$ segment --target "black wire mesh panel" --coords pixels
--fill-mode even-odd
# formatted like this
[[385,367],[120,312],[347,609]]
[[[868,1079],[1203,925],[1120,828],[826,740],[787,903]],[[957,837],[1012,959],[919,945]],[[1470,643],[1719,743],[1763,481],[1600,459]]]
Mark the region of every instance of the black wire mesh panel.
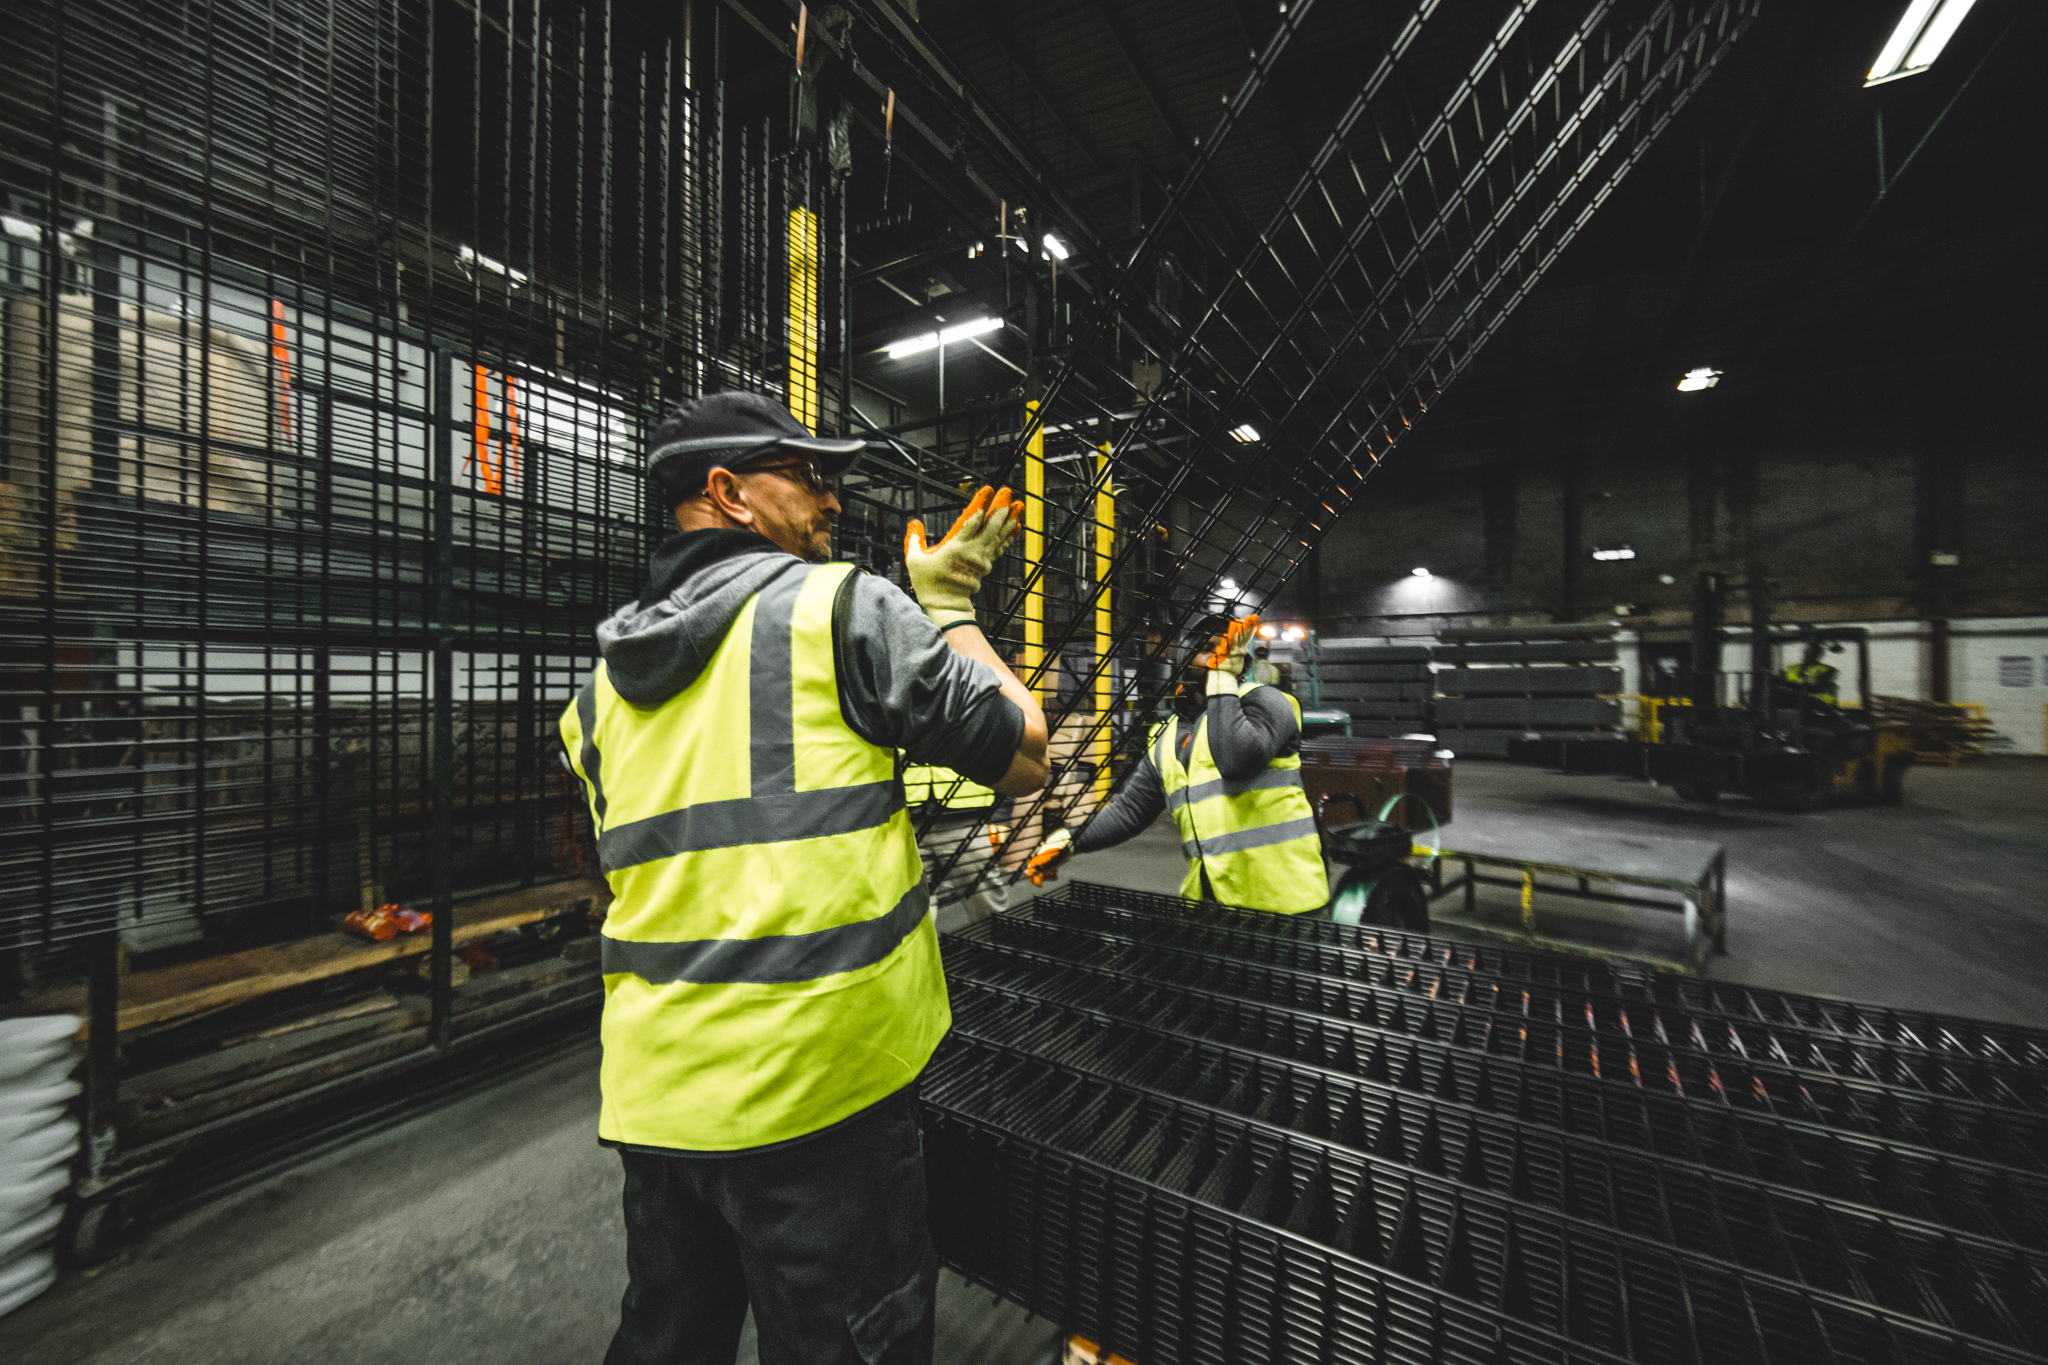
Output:
[[1598,1051],[1602,1040],[1623,1052],[1632,1071],[1653,1063],[1652,1052],[1637,1053],[1638,1042],[1668,1058],[1728,1059],[1739,1065],[1754,1056],[1811,1075],[1822,1085],[1842,1078],[2028,1113],[2041,1111],[2044,1074],[2038,1066],[2001,1057],[1964,1057],[1844,1035],[1833,1031],[1690,1010],[1679,1004],[1630,1003],[1559,985],[1548,988],[1446,964],[1423,966],[1339,943],[1309,943],[1262,934],[1254,921],[1192,922],[1177,916],[1167,920],[1119,907],[1058,902],[1041,909],[1041,915],[1122,942],[1162,944],[1207,955],[1356,980],[1378,988],[1423,995],[1463,1006],[1513,1011],[1568,1031],[1575,1045]]
[[[1283,1351],[1261,1326],[1297,1310],[1271,1271],[1217,1278],[1210,1336],[1187,1336],[1194,1309],[1157,1263],[1178,1253],[1137,1243],[1124,1202],[1166,1203],[1153,1184],[1246,1221],[1285,1229],[1482,1308],[1636,1360],[2033,1360],[2048,1342],[2048,1177],[1987,1152],[1964,1156],[1924,1144],[1940,1130],[1876,1135],[1732,1086],[1697,1094],[1660,1091],[1646,1074],[1588,1064],[1512,1008],[1506,1029],[1459,1022],[1437,977],[1375,983],[1368,1008],[1350,956],[1293,969],[1324,992],[1272,1004],[1258,964],[1220,983],[1154,931],[1076,940],[1076,922],[1135,919],[1192,939],[1217,923],[1277,922],[1267,942],[1293,937],[1293,920],[1206,906],[1207,927],[1166,899],[1078,884],[945,940],[956,1025],[926,1093],[944,1252],[965,1270],[1136,1359],[1323,1359],[1322,1318],[1297,1318]],[[1383,933],[1377,962],[1468,961],[1495,950]],[[1585,974],[1586,963],[1517,952],[1525,976]],[[1082,1184],[1069,1173],[1093,1163],[1118,1172],[1140,1195],[1104,1175]],[[1781,1006],[1811,1019],[1820,1002],[1774,992]],[[1436,1339],[1419,1358],[1464,1359],[1457,1343]],[[1361,1008],[1323,1012],[1338,998]]]
[[[1425,0],[1378,41],[1340,28],[1357,12],[1295,3],[1137,243],[1097,242],[1042,166],[1013,178],[1037,186],[1025,251],[1047,226],[1075,237],[1097,274],[1028,298],[1034,340],[1059,362],[1020,417],[998,480],[1028,489],[1043,535],[1025,547],[1021,576],[990,594],[993,633],[1046,695],[1054,730],[1115,776],[1129,768],[1184,659],[1223,617],[1265,604],[1390,451],[1454,380],[1714,68],[1754,15],[1755,0],[1621,0],[1501,6],[1487,13]],[[1205,210],[1224,196],[1214,177],[1289,44],[1340,39],[1370,48],[1349,102],[1288,191],[1262,207],[1263,228],[1236,233]],[[928,46],[896,0],[866,0],[879,43],[935,102],[969,89],[968,80]],[[1074,788],[1061,786],[1022,808],[1012,838],[1032,838],[1044,813],[1071,814]],[[1007,148],[1019,141],[969,101],[962,118],[970,133]],[[1140,610],[1096,614],[1138,582]]]
[[0,817],[11,852],[0,872],[0,950],[48,947],[118,928],[134,950],[256,943],[310,932],[368,899],[432,900],[589,872],[555,759],[555,715],[591,665],[594,621],[639,594],[650,530],[639,435],[664,401],[715,386],[770,390],[822,423],[819,373],[828,338],[843,334],[843,200],[822,158],[793,145],[783,122],[728,110],[721,82],[695,77],[681,9],[661,16],[530,0],[232,0],[188,7],[31,0],[10,9],[9,77],[0,90]]
[[2048,1065],[2048,1030],[1893,1007],[1801,995],[1657,971],[1620,959],[1598,960],[1537,951],[1530,952],[1372,926],[1348,927],[1318,918],[1280,917],[1171,896],[1075,882],[1046,904],[1138,910],[1198,924],[1211,924],[1284,942],[1334,945],[1342,951],[1371,953],[1396,960],[1417,974],[1410,989],[1428,989],[1439,969],[1481,974],[1519,987],[1612,1003],[1601,1010],[1640,1005],[1649,1009],[1671,1008],[1730,1021],[1837,1035],[1853,1045],[1871,1043],[1955,1059],[1967,1057],[2031,1069]]
[[1314,1026],[1323,1022],[1370,1046],[1390,1037],[1416,1038],[1530,1064],[1552,1064],[1591,1077],[1604,1089],[1667,1094],[1695,1107],[1738,1104],[1843,1129],[1908,1142],[1933,1151],[2040,1171],[2047,1162],[2041,1121],[2036,1115],[1754,1061],[1683,1054],[1642,1041],[1614,1040],[1603,1050],[1599,1035],[1572,1024],[1523,1013],[1511,1000],[1479,1005],[1370,987],[1356,980],[1275,968],[1171,948],[1116,942],[1113,938],[1034,918],[1005,917],[971,931],[979,939],[1049,961],[1085,964],[1090,971],[1128,982],[1166,983],[1218,1000],[1275,1005]]

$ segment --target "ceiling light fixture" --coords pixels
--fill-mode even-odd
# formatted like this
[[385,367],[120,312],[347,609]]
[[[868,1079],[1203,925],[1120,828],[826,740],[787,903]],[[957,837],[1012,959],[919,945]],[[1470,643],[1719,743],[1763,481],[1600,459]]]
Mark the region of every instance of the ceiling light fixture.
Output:
[[1064,260],[1068,259],[1070,252],[1066,245],[1049,232],[1042,237],[1042,258]]
[[1633,560],[1637,554],[1632,547],[1625,545],[1611,547],[1595,548],[1591,551],[1591,558],[1597,562]]
[[1865,88],[1925,71],[1932,65],[1973,5],[1974,0],[1912,0],[1898,24],[1884,45],[1864,84]]
[[1283,638],[1290,641],[1299,641],[1305,639],[1306,632],[1303,627],[1297,625],[1287,627],[1283,633]]
[[1262,440],[1260,432],[1254,427],[1249,424],[1241,424],[1231,430],[1229,434],[1238,442],[1247,444],[1256,443]]
[[1411,576],[1423,579],[1428,579],[1432,577],[1431,571],[1425,567],[1416,567],[1411,570]]
[[1259,628],[1258,633],[1260,637],[1268,640],[1277,638],[1278,632],[1276,628],[1270,625],[1264,625]]
[[505,264],[476,252],[471,246],[463,245],[458,248],[457,255],[458,265],[473,278],[475,270],[480,269],[504,277],[514,289],[529,283],[528,275]]
[[1716,386],[1722,376],[1722,371],[1708,367],[1698,367],[1689,371],[1676,385],[1679,392],[1696,392]]
[[934,349],[943,344],[950,344],[998,330],[1004,325],[1002,319],[985,317],[947,327],[942,330],[900,340],[887,346],[887,354],[890,359],[901,359]]

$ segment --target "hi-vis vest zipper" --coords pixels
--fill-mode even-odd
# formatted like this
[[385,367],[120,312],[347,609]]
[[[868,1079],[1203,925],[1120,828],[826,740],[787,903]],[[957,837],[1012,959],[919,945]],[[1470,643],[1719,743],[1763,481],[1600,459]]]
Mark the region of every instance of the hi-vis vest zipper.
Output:
[[[1299,754],[1276,756],[1259,775],[1241,782],[1224,780],[1212,759],[1205,716],[1197,722],[1185,769],[1175,753],[1176,722],[1171,718],[1154,729],[1149,748],[1190,865],[1180,895],[1199,900],[1204,869],[1215,897],[1223,903],[1283,913],[1300,913],[1321,908],[1329,899],[1329,885],[1313,815],[1301,780]],[[1291,695],[1288,699],[1299,724],[1301,706]]]
[[564,744],[591,800],[601,866],[615,896],[603,932],[604,1014],[600,1136],[620,1142],[695,1150],[733,1150],[794,1138],[837,1122],[905,1086],[921,1072],[951,1020],[917,849],[891,750],[868,744],[841,719],[831,634],[833,602],[853,565],[793,565],[743,606],[703,673],[675,697],[644,711],[617,696],[602,665],[560,718]]

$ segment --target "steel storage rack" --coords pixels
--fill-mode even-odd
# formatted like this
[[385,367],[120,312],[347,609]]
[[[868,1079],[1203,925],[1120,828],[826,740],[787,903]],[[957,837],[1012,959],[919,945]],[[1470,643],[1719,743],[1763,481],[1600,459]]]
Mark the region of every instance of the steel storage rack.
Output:
[[[33,0],[10,10],[10,77],[0,84],[0,819],[14,854],[0,869],[0,1011],[73,1011],[89,1021],[85,1152],[70,1239],[82,1255],[102,1244],[109,1202],[151,1181],[390,1104],[410,1087],[454,1083],[497,1050],[589,1026],[601,991],[591,933],[607,896],[556,760],[555,718],[592,663],[594,622],[638,593],[657,520],[645,492],[641,435],[667,402],[717,386],[774,391],[824,430],[845,422],[819,380],[846,349],[845,192],[822,150],[795,147],[788,118],[726,98],[727,16],[706,4],[649,17],[604,3],[246,0],[164,9],[79,0]],[[430,931],[374,944],[339,933],[341,916],[389,901],[432,912]],[[897,496],[887,460],[869,474],[874,502]]]
[[[2039,1032],[1659,977],[1630,967],[1074,885],[943,940],[956,1024],[921,1093],[941,1254],[963,1271],[1139,1363],[1274,1360],[2039,1361],[2048,1337],[2048,1154],[2039,1125]],[[1855,1097],[1821,1095],[1827,1066],[1875,1078]],[[1779,1057],[1776,1067],[1748,1066],[1743,1052]]]

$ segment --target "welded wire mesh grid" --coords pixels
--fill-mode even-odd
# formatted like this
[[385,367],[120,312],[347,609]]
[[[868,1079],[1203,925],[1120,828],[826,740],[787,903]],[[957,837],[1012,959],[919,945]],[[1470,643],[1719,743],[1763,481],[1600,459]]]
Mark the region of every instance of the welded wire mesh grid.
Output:
[[[1175,915],[1168,921],[1108,904],[1072,909],[1069,922],[1125,944],[1160,944],[1238,960],[1357,980],[1385,990],[1398,990],[1456,1004],[1511,1011],[1573,1029],[1597,1054],[1600,1037],[1626,1052],[1631,1068],[1647,1062],[1633,1050],[1638,1041],[1670,1053],[1744,1061],[1756,1057],[1813,1074],[1823,1082],[1842,1077],[2034,1113],[2042,1108],[2044,1074],[2036,1062],[2011,1059],[2002,1049],[1990,1056],[1931,1050],[1803,1024],[1770,1024],[1754,1016],[1690,1010],[1680,1003],[1622,999],[1561,986],[1536,986],[1451,963],[1418,964],[1343,943],[1345,925],[1334,943],[1309,942],[1262,933],[1256,920],[1215,917],[1204,923]],[[1058,921],[1071,902],[1055,902],[1040,913]]]
[[[1516,4],[1455,58],[1470,13],[1424,0],[1396,36],[1265,228],[1246,244],[1217,244],[1211,224],[1193,212],[1205,173],[1315,6],[1295,4],[1136,248],[1114,253],[1112,281],[1074,289],[1052,312],[1049,341],[1066,355],[997,474],[1015,487],[1055,461],[1075,462],[1098,493],[1115,492],[1117,531],[1107,565],[1082,576],[1049,548],[1011,592],[990,595],[994,629],[1041,687],[1056,668],[1090,670],[1051,710],[1055,728],[1074,719],[1096,673],[1113,673],[1112,705],[1095,706],[1079,728],[1083,745],[1122,714],[1119,768],[1130,763],[1185,660],[1224,618],[1266,604],[1379,463],[1462,370],[1720,60],[1754,13],[1754,0],[1605,0],[1569,5]],[[1092,608],[1144,555],[1146,611],[1114,619],[1110,641],[1092,640]],[[1044,546],[1085,547],[1101,530],[1092,497],[1045,507]],[[1035,625],[1044,593],[1070,575],[1074,613],[1065,629]],[[1206,256],[1217,265],[1204,289],[1176,263]]]
[[[9,78],[0,97],[0,816],[13,852],[1,870],[0,949],[46,946],[119,927],[133,949],[288,938],[377,898],[424,899],[585,873],[579,817],[555,761],[555,716],[592,664],[594,621],[639,594],[656,519],[646,494],[641,435],[665,401],[716,386],[789,393],[793,356],[801,389],[844,326],[842,204],[820,155],[790,147],[786,128],[727,114],[722,84],[693,77],[682,20],[550,4],[255,0],[170,8],[46,0],[15,7]],[[811,349],[791,346],[791,222],[813,219],[801,325]]]
[[[2048,1320],[2040,1174],[1743,1105],[1733,1094],[1695,1101],[1606,1083],[1541,1050],[1503,1058],[1469,1034],[1444,1044],[1393,1028],[1330,1027],[1309,1012],[1181,986],[1154,947],[1150,971],[1131,975],[1018,946],[1004,927],[1069,917],[1083,897],[1126,894],[1082,886],[944,941],[956,1028],[925,1090],[939,1208],[947,1254],[967,1270],[1137,1359],[1318,1359],[1344,1289],[1325,1273],[1306,1291],[1269,1266],[1214,1282],[1216,1331],[1200,1336],[1181,1283],[1199,1257],[1182,1230],[1197,1212],[1235,1228],[1282,1229],[1514,1322],[1642,1360],[2037,1359]],[[1485,1333],[1468,1347],[1437,1338],[1420,1359],[1493,1358]],[[1367,1295],[1350,1309],[1391,1332],[1398,1316]],[[1264,1355],[1272,1320],[1292,1324],[1285,1351]],[[1132,1203],[1147,1213],[1144,1246],[1123,1229]],[[1185,919],[1160,912],[1156,923],[1187,931]],[[1408,1322],[1427,1335],[1427,1312]]]

